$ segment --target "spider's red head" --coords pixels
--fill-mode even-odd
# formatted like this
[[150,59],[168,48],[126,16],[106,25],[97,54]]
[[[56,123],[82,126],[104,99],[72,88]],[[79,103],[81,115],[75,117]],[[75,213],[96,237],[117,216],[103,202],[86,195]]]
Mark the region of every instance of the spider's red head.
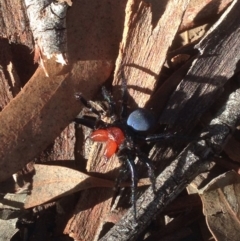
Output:
[[116,127],[111,127],[104,129],[100,129],[96,130],[91,133],[90,138],[93,141],[102,142],[106,142],[106,148],[104,153],[104,157],[107,159],[108,159],[114,154],[117,152],[118,148],[123,142],[125,139],[124,133],[123,132],[120,128]]

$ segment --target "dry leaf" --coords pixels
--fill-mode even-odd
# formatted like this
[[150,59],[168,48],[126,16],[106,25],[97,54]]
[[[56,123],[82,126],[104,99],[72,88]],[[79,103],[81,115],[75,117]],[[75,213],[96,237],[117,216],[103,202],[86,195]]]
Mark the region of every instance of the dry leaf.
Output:
[[240,177],[235,171],[231,171],[221,175],[214,179],[204,188],[203,193],[201,197],[203,204],[203,209],[206,220],[209,228],[216,240],[233,241],[238,241],[239,239],[240,221],[239,223],[240,215],[239,207],[240,205]]
[[31,194],[27,198],[24,207],[29,208],[49,201],[55,198],[62,196],[68,195],[78,191],[95,187],[114,187],[114,181],[93,177],[86,174],[69,168],[58,166],[39,165],[35,165],[36,174],[34,175],[33,180]]
[[[42,204],[56,198],[74,193],[78,191],[95,187],[114,187],[115,181],[108,180],[87,175],[87,174],[68,168],[59,166],[37,165],[37,163],[34,167],[36,172],[33,178],[31,194],[28,196],[24,205],[24,208],[30,208],[34,206]],[[150,180],[147,178],[139,179],[138,186],[150,185]],[[130,183],[122,183],[121,187],[122,186],[130,186]]]

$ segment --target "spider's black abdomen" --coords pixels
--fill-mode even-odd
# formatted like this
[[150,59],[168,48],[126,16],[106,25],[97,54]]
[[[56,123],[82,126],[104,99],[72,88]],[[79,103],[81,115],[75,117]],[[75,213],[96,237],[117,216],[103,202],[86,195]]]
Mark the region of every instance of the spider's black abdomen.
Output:
[[147,131],[154,127],[156,124],[156,119],[155,117],[150,111],[143,108],[138,108],[140,109],[137,109],[130,114],[127,120],[127,125],[131,127],[136,131]]

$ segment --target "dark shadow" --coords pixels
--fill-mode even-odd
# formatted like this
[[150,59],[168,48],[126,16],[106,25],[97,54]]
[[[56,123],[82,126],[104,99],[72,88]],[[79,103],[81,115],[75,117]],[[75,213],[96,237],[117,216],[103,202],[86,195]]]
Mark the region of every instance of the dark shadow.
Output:
[[[21,80],[21,74],[24,70],[24,68],[22,68],[18,69],[17,67],[18,63],[23,62],[22,58],[17,61],[15,61],[16,59],[14,58],[19,57],[19,52],[17,51],[13,51],[12,49],[12,45],[10,45],[8,40],[6,39],[0,39],[0,65],[4,74],[5,79],[7,82],[3,85],[11,87],[9,89],[13,96],[16,96],[17,94],[20,90],[22,86],[21,82],[19,82],[18,76],[19,76]],[[26,64],[25,69],[32,68]],[[17,45],[22,47],[23,48],[28,49],[22,45]]]
[[[220,3],[221,5],[221,0],[212,0],[214,1],[209,1],[209,2],[196,16],[193,20],[193,22],[197,23],[198,26],[200,26],[206,23],[214,23],[219,17],[219,15],[217,15],[219,9]],[[206,17],[206,12],[207,14],[210,10],[212,15],[207,18]],[[229,4],[230,6],[230,3]]]
[[[194,126],[194,120],[198,120],[203,113],[210,108],[210,107],[217,99],[224,90],[223,86],[227,81],[226,77],[221,76],[212,78],[202,77],[194,77],[189,74],[183,79],[188,82],[181,83],[177,90],[174,92],[159,119],[159,123],[164,123],[173,126],[177,129],[189,129],[191,126],[191,130]],[[210,83],[207,86],[206,83]]]
[[23,87],[31,77],[36,70],[38,66],[38,64],[34,64],[34,60],[33,62],[34,56],[34,52],[24,45],[11,43],[10,46],[12,53],[12,60],[14,65],[16,69],[22,85]]
[[153,72],[153,71],[150,70],[144,67],[137,65],[133,63],[129,63],[122,66],[123,69],[125,66],[135,68],[144,72],[156,78],[158,78],[158,74]]
[[150,5],[151,6],[152,16],[152,29],[154,29],[158,23],[164,12],[167,4],[169,2],[166,0],[159,1],[157,0],[148,0],[146,1],[145,2],[145,3]]

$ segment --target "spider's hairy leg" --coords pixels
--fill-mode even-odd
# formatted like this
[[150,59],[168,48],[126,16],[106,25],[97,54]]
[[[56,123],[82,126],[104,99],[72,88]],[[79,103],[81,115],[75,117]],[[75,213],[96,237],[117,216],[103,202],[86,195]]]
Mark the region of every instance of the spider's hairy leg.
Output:
[[[130,171],[131,179],[131,200],[133,207],[135,221],[137,216],[136,207],[136,194],[138,178],[137,179],[136,169],[134,161],[135,157],[131,152],[130,150],[122,150],[122,155],[117,154],[120,160],[123,164],[125,166],[127,166],[129,171]],[[118,179],[117,179],[118,181],[120,180]],[[118,184],[119,186],[119,183]]]
[[84,98],[81,93],[76,93],[75,95],[76,99],[80,100],[82,104],[86,107],[92,112],[98,116],[100,118],[102,114],[100,111],[99,111],[93,106],[92,105],[89,101]]
[[160,133],[162,134],[158,134],[150,135],[146,136],[145,141],[150,142],[159,142],[164,141],[170,139],[172,139],[176,137],[176,134],[170,133]]
[[90,118],[87,116],[81,116],[83,117],[78,117],[74,119],[74,121],[76,124],[80,124],[87,127],[91,129],[95,129],[96,123],[97,122],[96,118]]
[[104,85],[102,88],[102,94],[104,98],[107,102],[109,106],[109,116],[114,122],[117,118],[116,113],[116,105],[115,101],[114,101],[112,96],[107,90]]
[[87,127],[94,130],[97,129],[101,128],[105,128],[107,127],[107,123],[103,122],[101,119],[90,116],[84,115],[83,116],[75,118],[74,121],[77,124],[79,124]]
[[115,181],[115,185],[114,190],[117,191],[117,190],[120,186],[120,185],[124,179],[125,175],[127,174],[128,170],[126,167],[125,162],[123,162],[119,170],[119,174]]
[[161,134],[156,134],[148,135],[144,137],[138,136],[136,137],[142,141],[147,142],[161,142],[169,140],[172,140],[188,142],[197,140],[197,138],[196,137],[186,136],[180,134],[172,133],[159,133]]
[[139,148],[136,148],[136,154],[139,160],[140,161],[146,165],[148,169],[148,175],[150,179],[153,191],[154,192],[156,192],[156,177],[154,173],[154,170],[155,168],[152,162],[147,156],[145,153],[141,152]]
[[130,159],[127,156],[126,161],[131,174],[131,183],[132,181],[131,188],[131,199],[133,207],[134,213],[134,218],[136,219],[137,214],[136,213],[136,194],[137,184],[137,180],[135,166],[134,160]]
[[121,114],[121,118],[123,118],[123,119],[127,117],[128,114],[127,107],[129,94],[127,88],[127,82],[124,76],[122,74],[122,103]]

